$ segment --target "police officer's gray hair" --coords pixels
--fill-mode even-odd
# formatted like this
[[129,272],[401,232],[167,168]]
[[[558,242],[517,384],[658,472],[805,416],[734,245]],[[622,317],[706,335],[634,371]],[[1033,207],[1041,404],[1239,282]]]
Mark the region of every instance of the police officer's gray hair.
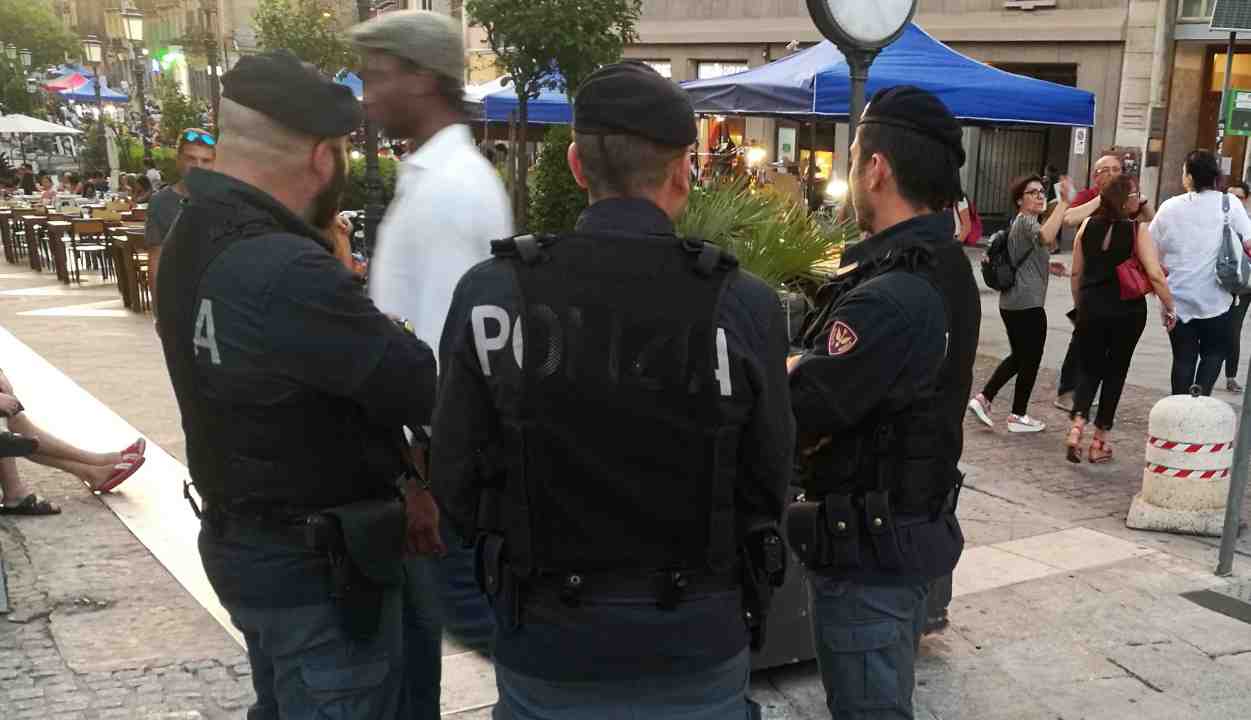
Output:
[[689,148],[683,146],[666,146],[644,138],[630,135],[599,135],[579,134],[575,131],[574,138],[590,194],[597,197],[616,196],[633,197],[643,195],[659,189],[668,177],[670,164],[688,154]]

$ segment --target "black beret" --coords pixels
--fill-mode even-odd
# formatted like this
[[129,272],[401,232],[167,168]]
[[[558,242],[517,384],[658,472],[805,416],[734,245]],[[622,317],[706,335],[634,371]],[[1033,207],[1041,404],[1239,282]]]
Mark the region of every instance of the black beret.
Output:
[[950,149],[957,157],[958,167],[962,167],[966,160],[961,126],[944,103],[931,93],[913,86],[897,86],[878,91],[868,104],[860,121],[861,125],[874,124],[888,125],[912,131],[933,140]]
[[642,137],[663,145],[686,146],[695,142],[698,136],[693,107],[685,91],[644,63],[629,61],[603,67],[588,77],[579,89],[574,102],[574,129],[577,133],[604,135],[622,134]]
[[303,62],[289,50],[275,50],[260,54],[243,56],[222,78],[222,97],[263,114],[286,128],[317,137],[335,137],[347,135],[363,123],[362,107],[349,88],[335,82],[318,71],[313,65]]

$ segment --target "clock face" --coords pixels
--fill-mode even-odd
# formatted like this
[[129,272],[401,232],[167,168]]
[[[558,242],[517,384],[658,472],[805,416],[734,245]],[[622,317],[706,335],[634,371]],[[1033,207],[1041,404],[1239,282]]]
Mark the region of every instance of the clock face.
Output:
[[845,33],[855,40],[869,44],[881,43],[896,33],[907,22],[917,0],[825,0],[832,17]]

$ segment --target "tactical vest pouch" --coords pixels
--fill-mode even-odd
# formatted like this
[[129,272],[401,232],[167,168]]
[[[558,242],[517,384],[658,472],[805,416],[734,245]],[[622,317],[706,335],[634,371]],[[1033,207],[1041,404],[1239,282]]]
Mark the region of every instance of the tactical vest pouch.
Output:
[[867,524],[867,530],[875,551],[880,567],[887,570],[897,570],[903,567],[903,560],[899,545],[894,517],[892,512],[888,491],[875,491],[864,494],[864,511]]
[[829,494],[822,505],[823,529],[826,533],[825,548],[825,562],[828,567],[852,569],[861,567],[860,546],[861,533],[859,512],[854,505],[850,495]]
[[332,578],[332,597],[340,611],[342,626],[348,635],[359,640],[368,640],[377,633],[383,597],[387,589],[400,586],[405,581],[402,557],[405,528],[405,512],[402,502],[369,500],[329,509],[311,515],[308,520],[307,542],[312,551],[326,553],[330,561]]

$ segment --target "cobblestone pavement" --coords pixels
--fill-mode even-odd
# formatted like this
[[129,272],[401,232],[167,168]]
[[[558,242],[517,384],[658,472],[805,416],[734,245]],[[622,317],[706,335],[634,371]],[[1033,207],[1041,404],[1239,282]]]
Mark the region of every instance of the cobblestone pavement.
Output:
[[239,717],[252,698],[249,668],[244,653],[105,507],[72,478],[23,463],[20,471],[63,507],[63,514],[54,518],[7,518],[0,522],[0,536],[13,612],[0,622],[0,719],[214,720]]

